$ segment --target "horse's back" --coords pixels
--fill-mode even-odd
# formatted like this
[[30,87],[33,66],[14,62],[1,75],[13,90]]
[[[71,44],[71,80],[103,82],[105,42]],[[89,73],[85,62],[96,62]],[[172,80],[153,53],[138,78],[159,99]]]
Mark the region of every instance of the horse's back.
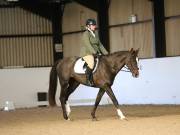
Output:
[[70,76],[73,71],[73,68],[75,63],[78,58],[79,57],[74,57],[76,56],[72,57],[65,57],[62,59],[58,61],[57,68],[57,73],[58,71],[60,75],[61,74],[62,77],[67,78]]
[[74,64],[74,63],[77,59],[79,57],[74,57],[76,56],[72,57],[63,57],[65,58],[61,59],[58,61],[58,65],[63,67],[64,65],[64,67],[69,66],[73,64]]

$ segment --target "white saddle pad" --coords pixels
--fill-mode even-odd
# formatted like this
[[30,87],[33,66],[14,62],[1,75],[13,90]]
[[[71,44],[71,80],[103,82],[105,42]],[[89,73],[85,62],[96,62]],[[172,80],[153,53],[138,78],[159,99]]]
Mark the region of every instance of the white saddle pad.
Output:
[[[87,69],[83,69],[83,67],[85,63],[84,59],[83,61],[82,58],[79,58],[76,62],[74,66],[74,72],[77,73],[81,74],[85,74],[85,70]],[[94,59],[96,60],[96,64],[94,69],[93,72],[93,73],[97,70],[98,62],[99,64],[99,59],[98,58]]]

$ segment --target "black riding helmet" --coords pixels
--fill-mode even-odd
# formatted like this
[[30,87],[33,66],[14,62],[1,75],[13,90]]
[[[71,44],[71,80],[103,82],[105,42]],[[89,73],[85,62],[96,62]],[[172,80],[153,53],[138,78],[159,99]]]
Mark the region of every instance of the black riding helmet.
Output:
[[86,27],[88,25],[96,25],[96,23],[95,19],[87,19],[86,23]]

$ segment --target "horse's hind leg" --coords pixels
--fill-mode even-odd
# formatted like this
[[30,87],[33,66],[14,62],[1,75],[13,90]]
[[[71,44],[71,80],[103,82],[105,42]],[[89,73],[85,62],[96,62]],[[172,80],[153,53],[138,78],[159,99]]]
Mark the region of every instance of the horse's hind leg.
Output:
[[69,84],[69,85],[66,92],[65,93],[65,101],[66,103],[65,104],[67,116],[69,116],[71,111],[70,106],[68,102],[68,99],[71,93],[73,93],[77,87],[78,87],[80,83],[74,80],[75,79],[70,79]]
[[97,120],[95,114],[97,107],[99,104],[103,95],[104,95],[105,91],[102,89],[100,89],[97,95],[94,107],[91,113],[92,118],[93,120]]
[[66,92],[66,101],[67,101],[71,93],[73,93],[77,87],[78,87],[80,83],[71,78],[69,81],[69,85]]
[[63,115],[64,119],[68,120],[68,117],[66,111],[66,105],[65,107],[66,101],[66,92],[65,92],[68,87],[68,83],[63,83],[65,84],[61,84],[61,91],[60,98],[61,106],[63,111]]

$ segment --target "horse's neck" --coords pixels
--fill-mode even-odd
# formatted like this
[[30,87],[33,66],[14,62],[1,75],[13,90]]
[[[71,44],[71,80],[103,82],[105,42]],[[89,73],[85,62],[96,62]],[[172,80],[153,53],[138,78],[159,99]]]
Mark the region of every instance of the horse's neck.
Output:
[[111,67],[112,71],[116,73],[120,71],[125,64],[125,61],[126,57],[125,53],[122,53],[122,55],[118,55],[117,57],[117,54],[113,54],[108,56],[107,59],[108,62],[110,67]]

